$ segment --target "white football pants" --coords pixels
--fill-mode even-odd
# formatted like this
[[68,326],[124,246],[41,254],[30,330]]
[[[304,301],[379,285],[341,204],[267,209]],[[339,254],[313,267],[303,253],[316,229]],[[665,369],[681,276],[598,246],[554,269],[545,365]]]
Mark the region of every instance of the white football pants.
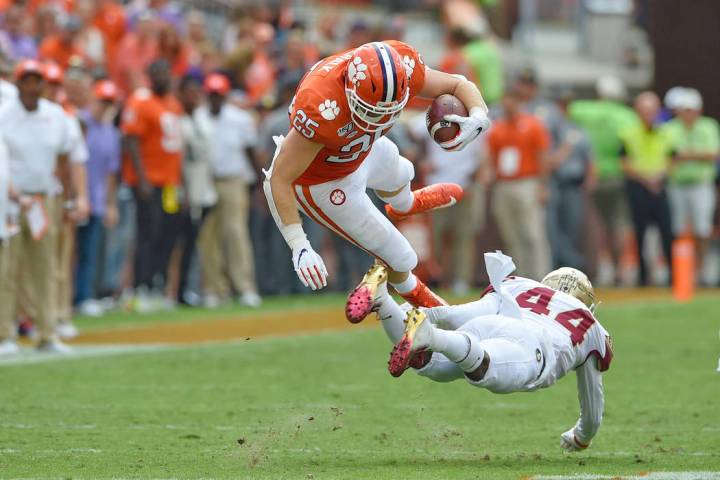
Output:
[[[344,178],[310,186],[295,185],[295,194],[299,209],[317,223],[326,227],[385,263],[391,269],[398,272],[408,272],[416,267],[418,260],[416,254],[408,241],[373,203],[366,193],[367,188],[388,192],[395,191],[408,184],[414,177],[414,168],[410,161],[399,155],[398,147],[386,137],[382,137],[373,144],[369,154],[357,170]],[[265,187],[268,201],[273,202],[268,180]],[[272,202],[270,210],[275,210]]]
[[[479,346],[488,354],[490,361],[488,369],[483,379],[477,382],[468,379],[458,365],[440,353],[434,352],[430,361],[424,368],[415,371],[420,375],[438,382],[447,382],[464,378],[472,385],[490,390],[495,393],[508,393],[520,391],[528,391],[541,374],[543,365],[543,351],[540,340],[542,332],[525,322],[509,317],[497,315],[486,315],[472,318],[456,330],[466,333],[471,342],[478,342]],[[403,329],[403,322],[407,308],[401,308],[387,295],[379,312],[385,330],[392,343],[397,343]]]

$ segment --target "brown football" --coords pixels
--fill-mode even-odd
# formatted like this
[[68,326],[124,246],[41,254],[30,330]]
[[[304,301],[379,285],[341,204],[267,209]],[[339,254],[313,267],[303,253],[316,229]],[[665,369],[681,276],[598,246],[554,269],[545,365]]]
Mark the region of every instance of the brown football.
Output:
[[453,114],[464,116],[468,115],[467,109],[458,98],[450,94],[444,94],[437,97],[426,112],[426,126],[430,135],[436,143],[440,144],[448,141],[454,138],[459,133],[459,124],[444,120],[444,115]]

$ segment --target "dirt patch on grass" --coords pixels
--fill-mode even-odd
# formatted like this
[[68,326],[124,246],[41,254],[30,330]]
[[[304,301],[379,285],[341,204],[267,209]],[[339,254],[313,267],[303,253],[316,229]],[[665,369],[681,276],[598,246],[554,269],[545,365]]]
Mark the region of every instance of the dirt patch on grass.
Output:
[[373,314],[360,326],[349,324],[344,316],[342,308],[327,310],[307,310],[260,314],[252,317],[232,318],[183,323],[156,323],[143,326],[132,326],[123,328],[83,332],[72,344],[100,344],[129,343],[142,344],[155,343],[188,344],[221,341],[251,339],[257,337],[343,329],[368,327],[378,325]]
[[[258,337],[336,330],[376,327],[378,323],[374,314],[359,325],[351,325],[345,318],[341,303],[337,308],[290,310],[283,312],[261,313],[255,316],[244,316],[240,318],[225,318],[192,322],[174,323],[152,323],[105,330],[96,330],[84,332],[72,343],[81,344],[190,344],[217,341],[240,340]],[[634,302],[648,302],[660,300],[670,300],[672,295],[669,289],[647,288],[649,289],[600,289],[597,297],[607,305]],[[701,297],[709,292],[700,292]]]

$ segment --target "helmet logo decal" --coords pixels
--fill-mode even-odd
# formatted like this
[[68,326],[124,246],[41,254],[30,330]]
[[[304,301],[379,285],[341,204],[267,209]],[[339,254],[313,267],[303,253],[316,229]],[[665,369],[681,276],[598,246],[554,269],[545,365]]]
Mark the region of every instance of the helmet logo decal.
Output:
[[350,82],[356,85],[362,80],[368,77],[365,72],[367,71],[367,64],[362,63],[362,59],[357,55],[348,65],[348,78]]
[[414,70],[416,63],[415,65],[415,60],[411,58],[407,55],[406,54],[403,58],[403,63],[405,67],[406,72],[408,79],[410,79]]
[[339,115],[340,109],[337,104],[336,100],[327,99],[317,107],[321,115],[324,119],[329,121],[333,120]]

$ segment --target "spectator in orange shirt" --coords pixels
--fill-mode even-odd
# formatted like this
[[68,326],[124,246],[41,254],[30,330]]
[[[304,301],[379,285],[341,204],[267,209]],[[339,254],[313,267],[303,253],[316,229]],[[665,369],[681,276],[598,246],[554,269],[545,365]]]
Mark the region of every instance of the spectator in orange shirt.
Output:
[[115,63],[117,50],[119,45],[126,33],[126,23],[125,10],[114,0],[98,0],[93,21],[94,26],[102,33],[104,41],[106,65],[110,68]]
[[245,84],[249,98],[253,101],[258,101],[265,95],[271,92],[274,86],[275,74],[273,66],[270,60],[270,48],[273,41],[275,32],[272,26],[266,23],[260,23],[255,26],[253,33],[255,43],[253,59],[245,74]]
[[136,31],[127,33],[117,48],[117,57],[116,62],[109,64],[111,77],[125,95],[131,93],[136,89],[148,85],[145,73],[149,65],[157,56],[157,39],[158,23],[155,17],[150,13],[146,13],[139,18]]
[[178,78],[182,77],[187,71],[189,67],[188,56],[188,49],[175,28],[169,24],[163,24],[160,29],[158,39],[158,58],[167,60],[170,65],[173,77]]
[[39,51],[39,59],[44,60],[51,61],[57,64],[64,69],[68,67],[72,57],[77,56],[85,59],[85,52],[79,47],[78,42],[79,34],[83,27],[82,22],[78,17],[72,16],[68,16],[62,23],[60,33],[47,37],[40,46]]
[[94,0],[77,0],[75,8],[75,13],[82,22],[82,29],[78,35],[77,46],[95,67],[100,67],[105,65],[105,43],[103,34],[94,24],[95,13],[97,8]]
[[501,238],[517,266],[518,274],[532,278],[541,278],[548,273],[550,266],[550,251],[547,236],[545,214],[547,166],[547,156],[550,145],[549,133],[538,118],[522,112],[520,99],[515,91],[511,89],[506,91],[502,99],[502,117],[495,122],[487,137],[491,167],[494,171],[495,181],[492,191],[492,213],[499,229]]
[[137,298],[136,306],[139,312],[146,311],[155,304],[149,293],[154,289],[158,297],[163,290],[170,254],[174,245],[180,218],[177,191],[181,181],[181,162],[182,142],[180,122],[182,108],[178,100],[170,93],[171,75],[169,62],[161,59],[152,63],[148,70],[152,89],[138,89],[130,98],[123,114],[122,127],[123,135],[123,149],[127,156],[123,165],[123,181],[132,188],[137,208],[137,230],[134,269],[135,277],[134,282]]

